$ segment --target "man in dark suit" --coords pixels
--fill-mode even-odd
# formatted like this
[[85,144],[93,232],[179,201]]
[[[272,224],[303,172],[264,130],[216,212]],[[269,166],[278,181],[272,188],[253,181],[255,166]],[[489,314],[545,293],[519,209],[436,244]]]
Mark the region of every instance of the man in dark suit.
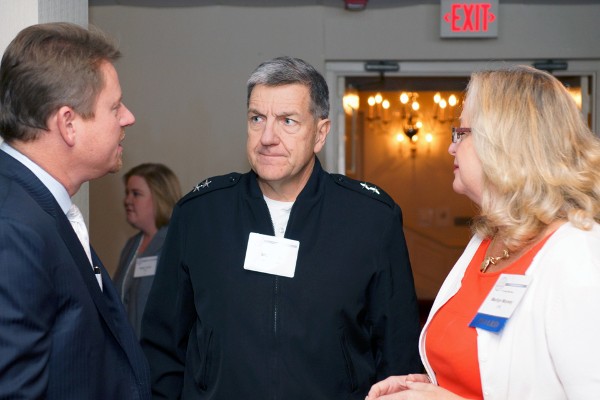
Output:
[[[85,181],[120,170],[124,127],[134,124],[135,117],[123,104],[118,77],[113,63],[121,54],[101,33],[65,23],[33,25],[20,32],[4,53],[0,67],[0,133],[5,142],[0,145],[0,398],[80,400],[101,399],[148,399],[150,395],[148,366],[108,275],[85,238],[79,238],[66,215],[72,207],[71,198]],[[83,223],[83,237],[88,235]]]

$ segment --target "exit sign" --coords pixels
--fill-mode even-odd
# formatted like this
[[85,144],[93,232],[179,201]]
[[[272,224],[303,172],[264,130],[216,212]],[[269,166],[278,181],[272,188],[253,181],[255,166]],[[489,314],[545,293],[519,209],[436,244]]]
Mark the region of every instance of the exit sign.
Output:
[[440,27],[440,36],[443,38],[490,38],[498,36],[498,17],[499,1],[469,1],[441,0]]

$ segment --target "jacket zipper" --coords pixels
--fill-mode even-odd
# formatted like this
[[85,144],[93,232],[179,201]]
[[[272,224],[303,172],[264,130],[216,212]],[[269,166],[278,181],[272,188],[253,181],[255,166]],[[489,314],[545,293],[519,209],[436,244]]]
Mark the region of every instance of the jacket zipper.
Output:
[[[278,332],[279,304],[278,305],[280,287],[279,286],[279,276],[275,275],[274,282],[274,300],[273,317],[274,315],[273,324],[273,331],[275,343],[276,346]],[[275,236],[275,226],[266,201],[263,200],[266,207],[273,230],[273,236]],[[290,214],[286,228],[286,234],[290,223],[293,211],[295,206],[295,201],[290,212]],[[275,387],[273,394],[273,400],[277,400],[277,384]],[[277,371],[277,357],[275,357],[274,362],[275,371]],[[284,232],[284,237],[286,236]]]
[[[277,349],[277,339],[278,329],[277,329],[279,309],[278,305],[279,287],[279,277],[275,275],[274,278],[274,285],[273,294],[274,298],[273,307],[273,335],[274,345]],[[277,376],[272,376],[274,385],[272,393],[272,400],[277,400]],[[275,226],[266,201],[263,200],[271,223],[273,236],[275,236]],[[278,370],[277,361],[277,356],[275,353],[273,356],[273,373],[276,375]]]
[[274,307],[274,320],[273,331],[275,336],[277,336],[278,315],[279,311],[278,309],[279,285],[279,277],[275,275],[274,288],[274,294],[275,298]]

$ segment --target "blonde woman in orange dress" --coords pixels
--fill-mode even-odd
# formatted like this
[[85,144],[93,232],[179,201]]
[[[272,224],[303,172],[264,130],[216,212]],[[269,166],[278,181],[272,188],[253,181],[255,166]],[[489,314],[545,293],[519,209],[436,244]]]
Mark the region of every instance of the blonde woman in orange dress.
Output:
[[600,397],[600,347],[597,340],[600,326],[600,141],[589,130],[571,96],[562,84],[550,74],[524,66],[474,73],[468,86],[460,128],[454,128],[449,152],[454,158],[454,191],[467,196],[478,205],[480,212],[473,225],[474,236],[440,289],[420,338],[420,352],[427,373],[392,377],[373,385],[367,399],[497,399],[530,400],[590,399]]

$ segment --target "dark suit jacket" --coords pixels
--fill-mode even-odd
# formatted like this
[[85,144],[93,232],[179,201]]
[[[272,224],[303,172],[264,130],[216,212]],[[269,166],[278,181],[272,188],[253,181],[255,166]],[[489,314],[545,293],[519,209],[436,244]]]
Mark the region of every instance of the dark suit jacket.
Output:
[[150,399],[148,366],[107,272],[92,249],[93,262],[101,268],[105,291],[101,291],[85,253],[67,218],[50,192],[32,172],[5,152],[0,151],[0,398],[84,400]]

